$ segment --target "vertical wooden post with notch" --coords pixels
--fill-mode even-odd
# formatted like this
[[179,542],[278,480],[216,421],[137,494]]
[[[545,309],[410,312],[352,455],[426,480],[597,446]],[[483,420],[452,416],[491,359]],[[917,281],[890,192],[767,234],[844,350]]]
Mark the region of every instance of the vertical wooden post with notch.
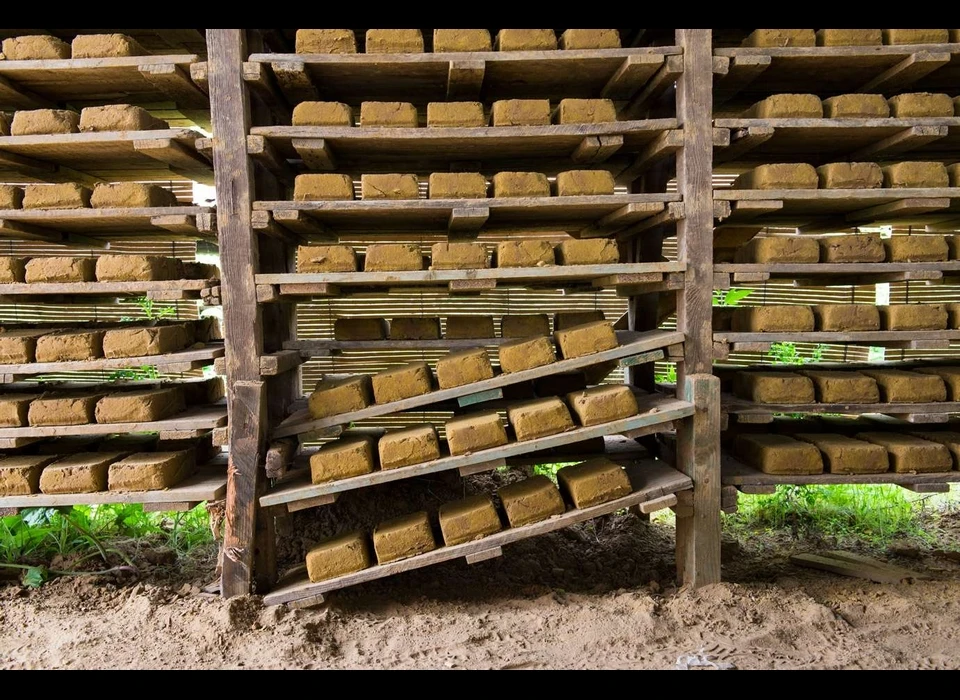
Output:
[[712,375],[713,200],[712,193],[713,140],[712,135],[712,32],[708,29],[677,29],[676,42],[683,50],[683,72],[677,81],[677,114],[684,133],[683,145],[677,154],[677,187],[683,197],[685,216],[678,224],[678,258],[686,264],[685,283],[678,302],[677,328],[685,335],[683,362],[678,371],[678,397],[695,404],[695,414],[677,425],[677,467],[694,481],[692,514],[677,517],[676,535],[678,576],[683,583],[696,587],[720,581],[720,523],[719,380]]

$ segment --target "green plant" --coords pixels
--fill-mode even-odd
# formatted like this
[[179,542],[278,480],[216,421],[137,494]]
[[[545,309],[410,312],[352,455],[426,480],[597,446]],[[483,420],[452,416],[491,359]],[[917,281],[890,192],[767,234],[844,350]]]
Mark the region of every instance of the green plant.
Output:
[[156,380],[160,378],[160,373],[156,366],[146,365],[135,368],[129,368],[117,370],[110,373],[107,378],[108,381],[133,380]]
[[657,384],[676,384],[677,380],[677,372],[675,363],[667,364],[666,372],[662,373],[655,373],[655,380]]
[[803,354],[797,347],[795,343],[789,342],[772,343],[766,356],[772,359],[773,364],[781,364],[800,365],[819,362],[822,360],[824,346],[821,344],[816,345],[809,356]]
[[560,463],[553,463],[534,465],[534,473],[538,475],[542,475],[546,476],[555,482],[557,481],[557,472],[563,467],[579,463],[577,462],[564,462]]
[[713,290],[713,306],[728,307],[733,307],[738,306],[740,302],[750,295],[754,291],[749,289],[730,289],[726,290]]
[[[145,296],[136,298],[132,301],[139,309],[140,313],[140,317],[152,320],[157,320],[173,316],[175,315],[177,310],[175,306],[167,305],[160,305]],[[139,320],[137,317],[122,317],[120,321],[130,321]]]

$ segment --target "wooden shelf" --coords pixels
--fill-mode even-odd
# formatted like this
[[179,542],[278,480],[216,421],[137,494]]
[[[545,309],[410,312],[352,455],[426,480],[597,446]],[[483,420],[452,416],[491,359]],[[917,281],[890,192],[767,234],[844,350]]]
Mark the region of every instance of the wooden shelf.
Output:
[[940,330],[936,331],[873,331],[851,332],[826,332],[822,331],[802,332],[766,333],[718,331],[713,334],[716,359],[725,359],[730,352],[767,352],[772,343],[786,342],[865,345],[891,348],[932,350],[949,348],[951,343],[960,341],[960,330]]
[[681,48],[671,46],[618,49],[404,54],[251,54],[248,62],[269,65],[276,83],[291,104],[323,97],[353,103],[363,100],[400,100],[420,102],[453,99],[480,99],[486,102],[509,98],[606,97],[617,100],[626,100],[636,95],[650,82],[664,74],[673,78],[682,71]]
[[155,366],[170,373],[195,369],[213,364],[213,360],[224,356],[223,344],[214,344],[200,349],[191,349],[159,355],[109,359],[105,358],[81,361],[54,362],[18,364],[0,364],[0,375],[12,376],[11,381],[17,381],[18,376],[81,371],[102,371],[149,366]]
[[473,562],[499,555],[501,547],[511,543],[557,530],[584,521],[692,488],[692,482],[688,477],[660,462],[649,460],[626,468],[633,490],[631,494],[599,505],[581,509],[573,509],[543,521],[505,530],[472,542],[451,546],[442,546],[430,552],[387,564],[376,565],[358,572],[316,583],[309,582],[305,575],[278,587],[264,597],[264,605],[275,605],[315,597],[320,594],[399,573],[463,557]]
[[[13,303],[23,303],[27,299],[37,298],[41,300],[49,296],[62,296],[66,302],[75,297],[84,297],[97,296],[106,298],[113,297],[142,296],[159,301],[166,301],[182,299],[200,299],[204,290],[219,286],[219,279],[199,280],[187,279],[183,280],[116,282],[29,283],[16,283],[0,284],[0,299]],[[74,299],[79,303],[89,303],[87,298]]]
[[771,280],[794,280],[798,286],[826,286],[846,284],[857,285],[870,285],[884,282],[945,280],[960,276],[960,261],[942,262],[902,263],[821,263],[800,264],[790,263],[723,263],[714,265],[715,287],[721,289],[728,289],[731,285],[756,283]]
[[855,403],[817,403],[759,404],[726,394],[721,397],[721,409],[724,413],[760,417],[768,417],[772,422],[774,414],[792,413],[817,414],[829,413],[850,414],[883,414],[911,422],[946,422],[951,414],[960,413],[960,402],[894,403],[859,404]]
[[[463,397],[484,395],[486,401],[502,398],[501,388],[546,376],[579,369],[606,362],[641,356],[683,342],[683,336],[680,332],[650,331],[641,333],[619,332],[618,337],[622,343],[618,347],[583,357],[562,360],[536,368],[496,376],[489,379],[454,388],[437,390],[423,395],[388,403],[369,406],[363,409],[321,419],[312,419],[306,409],[290,416],[275,428],[272,434],[273,439],[305,433],[328,427],[347,424],[359,420],[388,415]],[[645,359],[651,362],[664,356],[661,351],[657,358]]]
[[178,415],[164,420],[133,423],[113,423],[58,426],[33,426],[9,428],[0,428],[0,439],[5,439],[114,434],[121,433],[208,430],[225,425],[227,420],[226,404],[213,405],[192,407]]
[[191,180],[213,185],[212,163],[197,151],[194,144],[203,134],[186,128],[141,131],[103,132],[25,136],[0,136],[0,178],[35,181],[74,180],[89,184],[90,180],[114,181],[137,180]]

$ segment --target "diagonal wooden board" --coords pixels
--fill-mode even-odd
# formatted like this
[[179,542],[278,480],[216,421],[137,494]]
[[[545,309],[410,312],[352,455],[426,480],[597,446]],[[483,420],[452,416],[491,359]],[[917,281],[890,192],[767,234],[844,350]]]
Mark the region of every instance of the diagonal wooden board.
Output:
[[877,583],[890,584],[902,583],[914,579],[930,578],[925,574],[900,567],[893,566],[872,558],[856,554],[838,551],[831,551],[821,554],[806,554],[792,555],[789,561],[801,567],[817,569],[848,576],[867,579]]

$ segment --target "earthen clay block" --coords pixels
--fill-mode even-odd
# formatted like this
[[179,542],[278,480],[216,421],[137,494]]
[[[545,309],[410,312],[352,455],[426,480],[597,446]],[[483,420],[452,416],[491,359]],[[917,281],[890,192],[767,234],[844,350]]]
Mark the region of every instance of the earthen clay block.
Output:
[[776,94],[759,101],[750,107],[742,116],[749,118],[769,119],[774,118],[823,118],[823,108],[820,98],[813,94]]
[[307,101],[297,104],[294,108],[292,114],[292,126],[353,126],[353,111],[349,105],[338,102]]
[[801,370],[800,373],[811,380],[815,389],[816,401],[823,403],[878,403],[880,399],[880,393],[876,380],[859,372],[849,371],[814,370]]
[[375,403],[384,404],[428,393],[433,389],[432,375],[429,366],[426,362],[416,362],[374,374],[371,378]]
[[6,284],[13,283],[23,283],[25,280],[25,270],[27,259],[16,257],[4,256],[0,258],[0,283]]
[[881,400],[888,403],[912,403],[941,402],[947,400],[946,386],[942,378],[938,375],[891,369],[863,369],[861,373],[876,380],[880,390]]
[[500,29],[496,37],[495,49],[499,51],[533,51],[554,50],[558,48],[557,39],[553,29]]
[[550,322],[547,314],[533,314],[529,315],[506,315],[501,318],[501,338],[528,338],[534,336],[541,336],[550,335]]
[[[951,187],[960,187],[960,163],[956,163],[947,167],[949,182]],[[956,238],[955,234],[952,238]]]
[[108,490],[108,469],[110,464],[126,456],[124,452],[82,452],[61,458],[45,467],[41,475],[39,484],[41,492],[48,494],[93,493]]
[[735,332],[802,332],[813,331],[815,326],[813,309],[809,306],[777,305],[772,306],[738,307],[734,309],[731,319],[731,330]]
[[948,327],[951,329],[960,329],[960,304],[955,303],[943,304],[948,314]]
[[421,512],[392,519],[378,524],[373,533],[373,544],[379,565],[404,559],[436,549],[436,544],[427,513]]
[[193,279],[220,280],[219,268],[214,264],[210,264],[193,261],[185,261],[179,260],[178,264],[180,272],[184,279]]
[[620,252],[616,240],[604,238],[595,238],[593,239],[570,239],[562,241],[556,248],[556,254],[557,262],[562,265],[582,265],[615,264],[620,262]]
[[39,397],[39,394],[11,393],[9,394],[0,394],[0,427],[22,427],[27,425],[28,409],[31,402],[35,399]]
[[889,468],[889,461],[886,449],[879,445],[847,436],[830,433],[797,433],[796,439],[812,444],[820,451],[828,472],[835,474],[874,474],[887,472]]
[[798,236],[773,236],[769,237],[757,237],[750,240],[736,252],[734,260],[738,263],[815,263],[819,262],[820,249],[816,240],[808,237]]
[[593,322],[555,331],[554,336],[564,359],[570,359],[593,354],[617,347],[618,343],[611,321],[596,321]]
[[104,330],[84,330],[50,333],[42,336],[37,340],[35,353],[37,362],[57,362],[90,360],[103,357],[103,345]]
[[366,250],[364,260],[364,271],[368,272],[377,271],[418,271],[423,269],[423,256],[418,244],[369,244]]
[[953,468],[956,469],[960,466],[960,433],[952,431],[913,431],[912,435],[921,439],[926,440],[944,445],[949,451],[953,460]]
[[97,259],[90,257],[67,257],[52,256],[32,258],[25,265],[25,282],[30,283],[52,283],[91,282],[96,279],[96,269]]
[[87,188],[75,183],[58,183],[56,184],[29,184],[24,187],[24,194],[22,202],[22,209],[76,209],[90,207],[91,191]]
[[368,29],[366,33],[365,52],[369,54],[389,54],[424,53],[424,41],[420,29]]
[[604,457],[599,457],[575,465],[564,467],[556,473],[560,488],[577,509],[581,509],[601,504],[630,494],[632,490],[629,480],[625,472],[619,465]]
[[791,403],[815,403],[814,385],[810,378],[791,372],[738,372],[734,379],[734,392],[740,398],[761,404],[768,403],[774,404]]
[[428,185],[428,198],[433,199],[483,199],[487,197],[487,180],[481,173],[433,173],[429,176]]
[[953,401],[960,401],[960,367],[954,366],[945,366],[943,367],[933,367],[917,368],[913,371],[926,374],[932,374],[940,377],[946,386],[948,400]]
[[484,316],[471,315],[467,316],[447,316],[445,338],[450,339],[490,339],[496,337],[492,316]]
[[509,373],[521,371],[550,364],[557,361],[553,344],[547,336],[538,336],[515,341],[499,346],[498,353],[500,368],[503,373]]
[[611,173],[605,170],[573,170],[558,173],[556,179],[556,192],[558,196],[577,196],[610,195],[614,194],[614,179]]
[[491,122],[494,127],[523,126],[543,126],[551,124],[551,111],[549,99],[514,99],[512,100],[502,100],[494,102],[491,111]]
[[121,183],[99,183],[95,186],[90,201],[90,205],[95,208],[130,208],[153,207],[168,207],[177,206],[178,202],[175,195],[172,191],[158,185],[128,182]]
[[385,470],[403,467],[439,459],[440,455],[438,436],[434,425],[421,425],[397,430],[389,431],[380,438],[378,445],[381,469]]
[[767,474],[782,475],[808,475],[822,473],[824,465],[820,451],[812,444],[799,441],[788,436],[765,433],[757,434],[739,434],[735,440],[735,451],[741,460]]
[[885,447],[892,469],[896,473],[923,473],[942,472],[951,470],[953,462],[950,452],[945,445],[909,435],[885,432],[862,432],[855,435],[857,439],[863,440]]
[[949,252],[946,239],[943,235],[933,234],[924,234],[922,235],[900,235],[883,240],[887,262],[932,262],[947,261]]
[[440,338],[440,322],[438,317],[395,317],[390,321],[389,339],[394,340],[435,340]]
[[403,102],[361,102],[360,127],[369,127],[416,128],[418,124],[417,108],[412,104]]
[[22,206],[24,194],[23,188],[11,185],[4,184],[0,186],[0,210],[15,209],[20,209]]
[[947,326],[947,312],[942,304],[929,304],[893,304],[879,307],[881,318],[882,330],[945,330]]
[[502,527],[499,516],[493,502],[489,496],[481,494],[453,502],[443,504],[439,510],[439,522],[445,545],[451,546],[479,539],[500,531]]
[[56,37],[48,35],[29,35],[4,39],[2,43],[2,51],[6,60],[36,60],[59,59],[69,59],[71,55],[70,45]]
[[534,400],[512,405],[507,410],[508,418],[518,441],[523,441],[535,439],[571,430],[575,427],[568,408],[559,398],[549,397]]
[[388,325],[385,318],[338,318],[334,324],[334,340],[341,340],[360,341],[367,340],[386,340],[388,332]]
[[376,464],[375,460],[376,450],[373,438],[365,436],[358,438],[342,438],[327,443],[310,457],[311,481],[315,484],[359,476],[374,471]]
[[49,109],[39,109],[37,110],[22,110],[16,112],[10,125],[10,135],[17,136],[78,133],[80,117],[78,113],[71,110]]
[[752,170],[738,176],[733,184],[733,189],[775,190],[780,189],[818,189],[819,179],[816,169],[812,165],[801,163],[785,163],[783,164],[767,164],[758,166]]
[[897,118],[954,117],[954,107],[952,98],[948,95],[943,93],[922,93],[907,93],[894,96],[888,99],[891,115]]
[[346,245],[322,245],[312,246],[300,245],[297,250],[297,272],[302,273],[333,272],[355,272],[358,268],[357,257],[353,247]]
[[558,331],[585,324],[604,320],[605,316],[602,310],[594,310],[592,311],[568,312],[559,312],[553,315],[553,328]]
[[574,392],[567,394],[567,400],[582,426],[591,426],[631,417],[639,413],[639,408],[632,390],[627,385],[607,385]]
[[101,282],[151,281],[179,280],[181,269],[179,261],[174,258],[156,255],[102,255],[96,259],[95,272],[96,279]]
[[567,98],[560,101],[557,111],[557,124],[605,123],[617,121],[617,115],[615,106],[612,100],[606,99],[589,99]]
[[502,268],[515,267],[541,267],[555,264],[555,253],[553,245],[550,241],[535,239],[518,239],[503,241],[498,243],[495,257],[496,267]]
[[81,132],[102,132],[151,130],[168,128],[168,122],[151,116],[143,107],[123,104],[119,105],[108,105],[84,108],[80,115],[79,128]]
[[349,29],[298,29],[295,38],[295,52],[302,54],[350,54],[357,53],[356,39],[353,31]]
[[461,455],[505,445],[508,441],[503,423],[498,413],[493,412],[468,415],[464,417],[451,420],[445,424],[446,437],[450,454],[454,456]]
[[483,52],[492,50],[492,42],[489,30],[485,29],[434,29],[433,40],[433,53],[460,52]]
[[306,556],[306,565],[309,578],[311,582],[316,583],[363,570],[371,565],[372,561],[366,535],[358,530],[328,540],[311,549]]
[[565,513],[565,505],[557,487],[547,476],[537,475],[519,482],[500,488],[498,494],[503,505],[510,526],[515,528]]
[[142,46],[134,39],[124,34],[115,33],[111,34],[78,34],[71,43],[71,53],[73,59],[88,58],[119,57],[144,55],[146,53]]
[[416,174],[401,174],[391,173],[389,174],[362,174],[361,179],[361,198],[365,200],[398,199],[417,199],[419,195],[419,183]]
[[493,378],[494,374],[486,349],[480,348],[473,348],[464,350],[451,352],[437,362],[436,371],[438,384],[440,389],[447,389]]
[[857,119],[886,118],[890,116],[890,108],[885,97],[880,94],[861,94],[857,93],[834,96],[823,100],[824,117],[838,119],[848,118]]
[[58,392],[51,392],[43,394],[31,403],[28,410],[28,421],[30,426],[80,425],[95,423],[95,407],[102,394],[96,393],[81,394]]
[[876,306],[864,304],[825,304],[812,306],[816,324],[816,330],[834,332],[867,331],[875,331],[880,330],[880,315]]
[[0,364],[23,364],[35,362],[35,354],[37,339],[52,331],[48,329],[37,329],[35,330],[27,330],[9,331],[0,333]]
[[550,185],[545,174],[532,172],[499,172],[492,177],[493,193],[494,198],[535,197],[550,197]]
[[820,189],[873,189],[883,187],[883,175],[881,167],[875,163],[831,163],[817,167]]
[[188,450],[182,451],[152,452],[137,453],[112,463],[108,468],[108,491],[144,491],[159,490],[173,487],[191,475],[196,467],[193,454]]
[[185,410],[184,393],[179,387],[174,386],[147,390],[110,394],[100,399],[96,407],[96,419],[98,423],[129,423],[159,421],[181,413]]
[[949,29],[883,29],[882,32],[884,44],[892,45],[915,44],[937,44],[949,42]]
[[816,36],[813,29],[755,29],[742,41],[742,46],[747,47],[811,47],[816,45]]
[[346,174],[322,173],[296,175],[294,189],[294,201],[350,200],[354,200],[354,191],[353,182],[350,176]]
[[109,329],[103,334],[102,345],[104,358],[139,357],[157,355],[183,350],[191,344],[188,332],[185,324],[173,324],[175,325]]
[[484,269],[490,266],[489,257],[485,245],[481,243],[469,242],[442,242],[433,244],[431,248],[431,256],[430,269],[437,270]]
[[6,496],[23,495],[38,493],[42,470],[46,465],[55,460],[56,456],[19,455],[0,458],[0,495]]
[[883,44],[883,37],[880,29],[817,29],[816,34],[816,45],[821,46],[877,46]]
[[835,236],[826,236],[818,239],[820,250],[820,262],[827,263],[876,263],[885,261],[885,249],[879,233],[867,233],[863,234],[850,234]]
[[312,418],[319,419],[359,410],[370,405],[372,401],[371,382],[369,376],[364,375],[335,380],[322,380],[318,382],[308,400],[308,409]]
[[884,187],[893,188],[944,188],[949,186],[949,178],[946,168],[943,163],[937,162],[902,162],[889,165],[883,167],[884,181]]
[[487,123],[482,102],[430,102],[427,106],[427,127],[485,127]]
[[565,29],[560,38],[560,48],[566,50],[614,49],[621,48],[619,32],[615,29]]

